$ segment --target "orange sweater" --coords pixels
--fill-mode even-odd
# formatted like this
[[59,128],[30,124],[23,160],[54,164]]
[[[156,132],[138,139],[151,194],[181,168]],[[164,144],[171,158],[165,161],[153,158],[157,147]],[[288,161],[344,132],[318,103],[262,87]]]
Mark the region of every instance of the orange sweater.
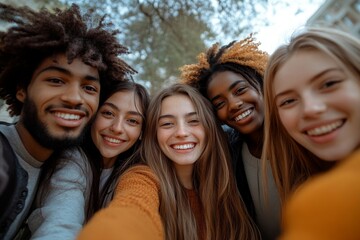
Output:
[[95,215],[83,229],[78,237],[79,240],[104,239],[109,240],[122,239],[141,240],[146,239],[151,240],[164,239],[164,232],[159,211],[159,186],[157,177],[153,173],[147,166],[135,166],[122,175],[116,190],[114,198],[110,203],[108,207],[99,211]]
[[347,159],[340,162],[338,166],[326,173],[304,184],[294,195],[290,200],[284,211],[284,216],[283,233],[280,238],[282,240],[338,240],[351,240],[360,239],[360,149]]

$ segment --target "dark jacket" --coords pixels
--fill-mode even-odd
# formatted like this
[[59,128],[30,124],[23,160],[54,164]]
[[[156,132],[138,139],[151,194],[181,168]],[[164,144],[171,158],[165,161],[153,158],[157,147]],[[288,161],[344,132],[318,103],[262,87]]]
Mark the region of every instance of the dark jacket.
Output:
[[224,126],[224,131],[227,133],[230,145],[232,157],[232,164],[235,175],[237,186],[241,196],[246,206],[248,212],[251,218],[256,222],[256,216],[254,204],[252,198],[249,187],[246,175],[242,157],[242,151],[243,141],[239,132],[229,127]]
[[25,205],[25,201],[28,193],[27,185],[28,179],[28,173],[21,167],[15,154],[13,150],[6,137],[0,132],[0,158],[2,170],[3,173],[1,178],[5,183],[0,192],[0,239],[3,239],[4,236],[12,222],[14,221],[17,216],[23,209]]

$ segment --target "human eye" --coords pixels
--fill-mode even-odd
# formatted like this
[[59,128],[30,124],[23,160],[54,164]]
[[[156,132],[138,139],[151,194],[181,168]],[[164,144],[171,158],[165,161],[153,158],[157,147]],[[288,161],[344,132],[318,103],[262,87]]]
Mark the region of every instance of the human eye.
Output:
[[60,78],[50,77],[52,78],[47,78],[46,81],[50,83],[55,85],[59,85],[65,82]]
[[86,92],[92,93],[96,93],[98,92],[98,88],[96,86],[92,85],[84,85],[83,87]]
[[243,86],[236,88],[235,91],[235,95],[237,96],[242,94],[246,91],[247,87]]
[[169,128],[175,124],[172,122],[172,121],[164,119],[163,119],[159,121],[159,126],[162,128]]
[[141,123],[141,121],[135,118],[131,118],[127,120],[130,125],[135,126],[142,124]]
[[101,115],[105,117],[106,118],[110,118],[116,115],[111,111],[106,109],[104,109],[100,111]]
[[223,101],[216,101],[212,103],[216,110],[218,110],[222,108],[225,104],[225,102]]
[[200,119],[199,121],[198,117],[194,117],[194,118],[189,119],[188,123],[193,126],[198,125],[200,123]]
[[331,89],[331,88],[336,86],[342,81],[340,80],[329,80],[325,81],[325,82],[321,84],[320,89]]
[[284,99],[280,99],[278,102],[278,106],[281,107],[288,107],[294,104],[295,104],[296,100],[295,98],[282,98]]

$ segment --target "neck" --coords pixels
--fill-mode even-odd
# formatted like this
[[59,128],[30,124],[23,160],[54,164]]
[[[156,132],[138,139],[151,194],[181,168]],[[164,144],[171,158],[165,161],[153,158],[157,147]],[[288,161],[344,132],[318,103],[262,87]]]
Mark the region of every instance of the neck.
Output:
[[182,185],[187,189],[193,189],[193,165],[175,165],[177,175]]
[[53,149],[49,149],[44,147],[38,143],[28,131],[25,127],[21,121],[19,121],[15,126],[16,129],[20,137],[22,142],[26,149],[30,154],[33,157],[37,160],[42,162],[48,159],[53,152]]
[[111,158],[107,158],[103,157],[103,165],[104,169],[112,168],[114,165],[117,158],[117,156]]
[[247,143],[249,151],[252,155],[258,158],[261,158],[263,145],[263,128],[260,128],[254,132],[250,134],[245,137],[245,142]]

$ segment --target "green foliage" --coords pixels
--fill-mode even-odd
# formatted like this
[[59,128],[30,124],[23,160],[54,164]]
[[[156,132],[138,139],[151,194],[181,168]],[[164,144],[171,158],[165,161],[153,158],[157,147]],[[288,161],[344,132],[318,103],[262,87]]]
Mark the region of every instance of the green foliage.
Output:
[[[120,42],[129,48],[131,53],[126,60],[139,72],[135,79],[149,87],[151,94],[162,86],[175,81],[179,75],[179,67],[185,64],[194,63],[199,52],[204,51],[211,43],[218,42],[224,44],[234,39],[239,39],[242,33],[249,33],[251,29],[251,19],[256,16],[253,1],[248,0],[127,0],[59,0],[68,5],[74,2],[84,8],[93,8],[98,15],[108,14],[110,20],[121,32],[118,37]],[[256,0],[257,4],[266,3],[267,0]],[[54,1],[36,0],[50,3]]]

